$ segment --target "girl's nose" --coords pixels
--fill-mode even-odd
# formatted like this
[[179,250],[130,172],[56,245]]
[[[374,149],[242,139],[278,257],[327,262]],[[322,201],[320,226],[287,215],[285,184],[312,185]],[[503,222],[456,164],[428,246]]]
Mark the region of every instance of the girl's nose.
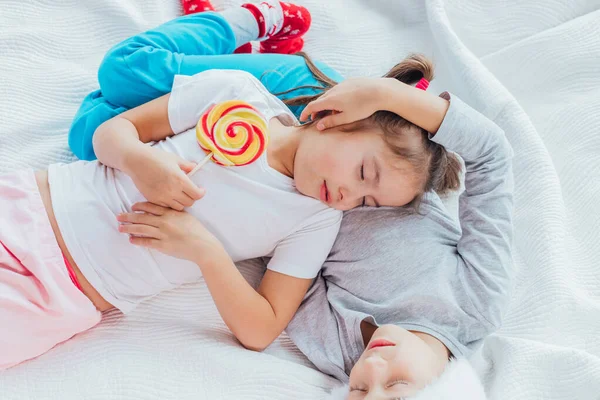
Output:
[[364,198],[369,195],[366,188],[358,186],[350,187],[344,186],[339,189],[341,194],[340,196],[343,200],[340,201],[340,204],[343,204],[344,208],[348,210],[357,207],[361,206]]
[[336,208],[344,211],[349,210],[356,207],[356,199],[354,194],[354,190],[349,189],[344,186],[340,186],[334,198],[336,199]]
[[338,199],[339,202],[343,202],[346,197],[347,199],[347,190],[343,187],[340,186],[339,190]]

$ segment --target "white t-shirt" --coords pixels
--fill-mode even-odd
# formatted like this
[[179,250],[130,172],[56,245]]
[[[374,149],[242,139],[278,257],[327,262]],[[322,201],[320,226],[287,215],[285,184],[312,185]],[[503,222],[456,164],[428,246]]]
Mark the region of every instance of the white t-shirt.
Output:
[[[191,178],[194,182],[207,190],[206,196],[186,210],[200,220],[222,243],[234,262],[264,256],[272,257],[268,265],[269,270],[300,278],[312,278],[316,276],[329,253],[339,230],[342,214],[315,199],[301,195],[294,187],[293,180],[268,166],[266,154],[247,166],[225,167],[209,162]],[[54,212],[67,247],[83,274],[105,299],[123,312],[129,312],[140,302],[165,290],[197,280],[201,277],[200,268],[194,263],[165,255],[157,251],[135,246],[129,243],[127,234],[118,232],[117,213],[130,212],[133,203],[145,200],[130,178],[122,172],[95,162],[79,162],[49,166],[49,179]],[[290,125],[297,122],[285,105],[269,93],[258,80],[246,72],[227,70],[211,70],[192,76],[176,76],[168,106],[169,122],[176,135],[152,145],[192,161],[200,161],[207,155],[196,142],[195,127],[202,113],[212,105],[221,101],[238,99],[250,103],[259,110],[268,121],[276,117],[284,124]]]

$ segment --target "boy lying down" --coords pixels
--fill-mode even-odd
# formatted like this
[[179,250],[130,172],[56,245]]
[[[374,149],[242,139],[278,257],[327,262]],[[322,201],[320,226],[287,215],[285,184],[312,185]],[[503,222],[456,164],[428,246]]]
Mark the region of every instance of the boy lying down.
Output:
[[[466,359],[479,347],[486,336],[499,328],[508,300],[513,273],[511,252],[513,197],[512,150],[500,128],[454,96],[444,92],[442,96],[450,102],[446,115],[434,139],[463,157],[466,166],[465,189],[459,199],[459,222],[451,217],[437,194],[430,192],[425,195],[416,213],[387,209],[359,208],[345,213],[339,235],[328,259],[287,329],[289,336],[316,367],[348,384],[332,393],[334,397],[353,399],[389,399],[410,397],[416,399],[478,399],[486,397],[476,374]],[[341,83],[327,98],[342,98],[345,90],[354,89],[354,102],[359,97],[352,81]],[[305,114],[321,110],[309,105]],[[326,103],[318,106],[325,109],[331,106]]]

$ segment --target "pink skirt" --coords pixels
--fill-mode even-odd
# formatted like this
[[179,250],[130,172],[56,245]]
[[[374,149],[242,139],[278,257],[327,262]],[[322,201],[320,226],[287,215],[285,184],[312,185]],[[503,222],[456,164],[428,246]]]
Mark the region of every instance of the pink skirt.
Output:
[[56,345],[96,325],[101,320],[101,314],[87,297],[78,289],[56,240],[38,189],[33,171],[29,170],[0,175],[0,371],[45,353]]

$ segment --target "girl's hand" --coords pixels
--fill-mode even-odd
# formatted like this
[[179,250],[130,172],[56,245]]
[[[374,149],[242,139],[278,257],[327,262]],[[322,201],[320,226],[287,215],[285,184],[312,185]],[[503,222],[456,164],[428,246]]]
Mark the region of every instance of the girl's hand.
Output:
[[147,202],[133,204],[132,213],[118,214],[117,219],[120,223],[119,232],[135,235],[130,237],[130,242],[135,245],[151,248],[174,257],[191,261],[201,265],[206,258],[216,250],[222,250],[222,246],[218,239],[207,230],[200,221],[187,212],[170,209]]
[[174,154],[155,148],[146,146],[143,151],[137,157],[133,156],[129,159],[125,172],[130,176],[138,189],[147,200],[158,205],[180,211],[187,207],[192,206],[195,201],[203,197],[205,191],[194,184],[187,175],[194,167],[194,163],[186,161]]
[[322,130],[350,123],[367,118],[379,110],[384,109],[380,106],[385,100],[385,91],[389,86],[386,78],[356,78],[343,81],[332,88],[316,100],[308,104],[300,116],[300,121],[306,121],[310,115],[313,120],[318,117],[318,113],[331,110],[332,114],[321,118],[317,124],[317,129]]

